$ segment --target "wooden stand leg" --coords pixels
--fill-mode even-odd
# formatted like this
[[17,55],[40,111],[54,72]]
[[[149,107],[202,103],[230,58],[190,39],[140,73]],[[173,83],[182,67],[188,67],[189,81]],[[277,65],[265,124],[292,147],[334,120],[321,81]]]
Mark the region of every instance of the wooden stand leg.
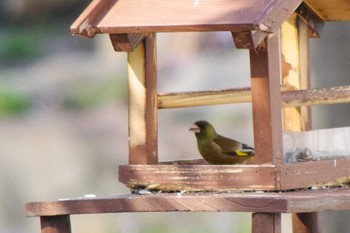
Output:
[[281,233],[281,214],[279,213],[253,213],[252,220],[252,233]]
[[319,231],[317,221],[318,223],[317,215],[318,217],[317,212],[314,212],[310,213],[301,213],[293,214],[292,216],[293,228],[293,232],[296,233],[318,233]]
[[41,233],[71,233],[70,215],[59,215],[57,216],[42,216],[40,217],[41,227]]

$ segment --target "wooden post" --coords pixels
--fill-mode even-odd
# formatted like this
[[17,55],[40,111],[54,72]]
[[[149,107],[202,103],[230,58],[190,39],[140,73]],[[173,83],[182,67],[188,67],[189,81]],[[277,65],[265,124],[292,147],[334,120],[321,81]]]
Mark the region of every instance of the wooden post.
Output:
[[[309,46],[308,41],[309,29],[306,23],[294,14],[283,24],[281,30],[282,65],[282,79],[284,84],[292,85],[297,89],[310,89],[309,54]],[[286,108],[284,111],[284,130],[300,131],[309,130],[311,129],[311,112],[310,107],[302,106],[303,107]],[[296,214],[292,214],[293,232],[298,233],[314,233],[318,232],[317,227],[317,213],[300,213]]]
[[279,213],[253,213],[252,220],[252,233],[281,233],[281,214]]
[[[281,40],[282,76],[282,83],[290,85],[296,88],[296,89],[300,89],[300,67],[299,60],[300,60],[298,32],[297,25],[297,16],[294,12],[286,22],[282,24],[281,31]],[[300,107],[293,107],[291,108],[286,108],[283,110],[284,122],[284,130],[300,131],[301,127]]]
[[[304,21],[299,19],[298,21],[299,43],[300,70],[300,89],[310,89],[310,81],[309,58],[309,27]],[[293,232],[298,233],[319,233],[318,224],[318,212],[312,212],[310,213],[300,213],[292,215]],[[300,108],[301,126],[301,130],[311,130],[312,126],[311,115],[311,107],[302,106]]]
[[282,164],[283,160],[282,135],[281,103],[280,82],[280,61],[279,38],[277,34],[270,34],[265,40],[256,50],[250,50],[251,83],[253,115],[254,139],[256,154],[256,158],[255,160],[257,164],[268,163],[273,163],[277,165]]
[[133,52],[128,52],[128,74],[129,96],[129,164],[155,164],[158,162],[157,151],[157,104],[156,81],[156,36],[154,33],[148,35],[135,49]]
[[[309,54],[309,46],[308,41],[309,29],[308,25],[295,14],[294,14],[282,25],[281,30],[282,72],[282,84],[290,85],[298,89],[304,90],[310,88]],[[311,129],[311,112],[310,107],[296,107],[292,108],[284,108],[284,130],[300,131],[309,130]]]
[[[300,68],[300,89],[310,89],[310,81],[309,58],[309,27],[304,21],[299,19],[297,22],[298,23],[299,41],[299,46]],[[293,228],[293,232],[298,233],[319,233],[318,224],[318,212],[312,212],[310,213],[300,213],[292,215]],[[300,106],[300,112],[301,130],[311,130],[312,126],[311,115],[311,108],[306,106]]]
[[[300,76],[300,89],[304,90],[306,89],[310,89],[311,87],[310,75],[309,62],[309,27],[304,21],[299,18],[298,17],[297,25],[298,23],[299,43],[299,54]],[[311,113],[311,107],[300,106],[301,125],[301,129],[302,131],[311,130],[312,128]]]
[[70,215],[58,215],[56,216],[42,216],[40,217],[41,227],[41,233],[71,233]]
[[292,221],[293,225],[292,225],[294,233],[316,233],[320,232],[318,228],[318,216],[317,212],[312,212],[310,213],[301,213],[293,214],[292,217]]

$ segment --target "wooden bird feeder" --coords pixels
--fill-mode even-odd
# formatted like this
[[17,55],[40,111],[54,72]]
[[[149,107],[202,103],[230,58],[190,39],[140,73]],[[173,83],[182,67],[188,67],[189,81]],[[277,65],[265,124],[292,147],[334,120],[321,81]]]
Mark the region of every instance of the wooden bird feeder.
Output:
[[[195,1],[181,0],[177,1],[133,0],[95,0],[88,7],[74,23],[71,29],[74,34],[91,38],[98,33],[109,34],[115,51],[128,51],[129,115],[129,165],[119,166],[119,180],[134,189],[141,188],[166,191],[210,191],[239,189],[244,190],[286,190],[307,187],[319,183],[333,181],[338,178],[350,175],[350,160],[344,159],[336,163],[332,160],[291,164],[284,164],[283,157],[282,132],[284,119],[284,130],[295,130],[310,129],[310,119],[308,107],[299,107],[304,105],[337,103],[349,101],[349,87],[341,87],[313,90],[309,90],[308,41],[309,36],[316,37],[320,35],[324,20],[349,20],[350,16],[345,7],[341,7],[339,1],[332,2],[326,1],[321,2],[293,0],[252,0],[247,2],[218,0],[212,1]],[[241,102],[252,101],[254,134],[256,161],[256,165],[209,165],[199,161],[190,161],[159,162],[157,152],[157,113],[158,109]],[[156,32],[197,32],[201,31],[230,31],[236,47],[250,50],[251,87],[247,89],[229,89],[216,91],[158,94],[156,89],[157,75],[156,50]],[[334,10],[329,10],[327,3],[332,5]],[[286,90],[281,93],[281,83]],[[285,106],[283,117],[280,111]]]
[[[284,163],[282,136],[283,130],[292,130],[297,131],[310,129],[310,104],[329,104],[350,102],[350,86],[310,89],[308,41],[309,37],[320,37],[324,21],[343,20],[350,21],[350,2],[339,0],[328,1],[324,0],[251,0],[247,1],[225,0],[178,0],[174,1],[150,0],[94,0],[71,26],[73,34],[91,38],[98,34],[108,34],[115,51],[124,51],[128,53],[129,117],[129,164],[119,166],[119,180],[133,189],[145,188],[150,190],[177,191],[266,190],[273,191],[297,189],[335,180],[350,175],[350,159],[337,159],[296,163]],[[209,165],[200,160],[163,162],[158,160],[157,149],[157,109],[188,107],[217,104],[238,103],[252,101],[254,136],[254,145],[256,152],[256,165]],[[157,47],[156,34],[160,32],[205,32],[208,31],[230,31],[236,48],[248,49],[250,54],[251,88],[245,88],[195,92],[158,94],[156,89],[157,75],[156,51]],[[50,203],[50,210],[45,211],[45,203],[28,204],[27,212],[31,216],[59,214],[136,211],[175,211],[185,204],[180,201],[198,203],[198,209],[190,205],[185,211],[233,211],[270,212],[274,214],[253,217],[254,232],[278,232],[279,227],[271,228],[260,227],[259,222],[270,222],[277,226],[280,219],[274,212],[305,212],[325,210],[325,208],[340,209],[348,208],[350,203],[340,202],[332,207],[316,205],[307,210],[301,209],[303,196],[279,196],[279,201],[286,200],[287,206],[276,205],[276,209],[263,210],[261,203],[266,204],[270,199],[235,194],[242,202],[255,199],[256,208],[228,207],[228,196],[222,202],[212,199],[217,205],[207,209],[202,206],[209,194],[179,200],[172,196],[168,196],[167,205],[162,206],[154,205],[146,207],[138,202],[143,200],[135,199],[109,201],[115,207],[88,209],[93,205],[80,200],[72,206],[67,202],[64,209],[54,203]],[[154,204],[157,197],[143,197],[144,203],[150,198]],[[126,210],[126,205],[134,208]]]

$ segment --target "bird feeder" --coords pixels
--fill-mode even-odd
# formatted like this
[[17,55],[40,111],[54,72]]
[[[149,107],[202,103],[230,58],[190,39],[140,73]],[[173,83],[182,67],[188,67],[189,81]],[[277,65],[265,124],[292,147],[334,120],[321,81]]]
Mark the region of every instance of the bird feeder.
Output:
[[[311,130],[310,106],[316,104],[329,104],[350,102],[350,86],[310,89],[308,42],[308,37],[319,37],[325,21],[337,20],[350,21],[350,2],[339,0],[328,1],[324,0],[251,0],[247,1],[225,0],[178,0],[174,1],[150,0],[93,0],[72,26],[71,30],[76,36],[93,37],[97,34],[108,34],[115,51],[123,51],[128,53],[129,117],[129,164],[119,166],[119,180],[134,190],[144,189],[166,191],[228,191],[223,193],[177,194],[145,195],[115,195],[99,198],[81,198],[47,202],[35,202],[26,204],[26,216],[40,216],[42,233],[71,233],[69,215],[124,212],[187,211],[236,211],[253,212],[252,223],[252,231],[262,233],[281,232],[281,213],[297,213],[293,219],[294,232],[314,232],[317,226],[313,213],[328,210],[350,210],[350,189],[343,188],[331,190],[307,191],[290,191],[322,183],[331,182],[350,175],[350,159],[341,158],[295,163],[285,163],[283,156],[283,131]],[[158,109],[202,106],[203,105],[242,103],[252,101],[254,138],[256,154],[255,165],[209,165],[202,160],[190,161],[159,161],[157,147],[157,131],[158,127],[157,114]],[[251,77],[251,87],[235,89],[228,87],[224,90],[158,94],[156,89],[157,75],[156,51],[157,47],[156,34],[162,32],[206,32],[209,31],[226,31],[231,33],[236,48],[249,49]],[[286,192],[228,192],[230,190],[267,190],[272,191],[289,190]]]
[[[249,190],[287,190],[308,187],[318,183],[334,181],[342,177],[350,175],[350,159],[335,159],[290,164],[284,163],[282,135],[284,130],[310,130],[310,105],[350,102],[349,86],[309,90],[308,37],[319,37],[325,20],[350,20],[349,8],[350,4],[342,1],[328,1],[274,0],[229,1],[221,0],[209,1],[193,0],[164,1],[146,0],[94,0],[72,25],[71,30],[74,34],[86,37],[93,37],[97,34],[108,34],[115,51],[128,52],[129,117],[129,164],[119,166],[119,180],[130,188],[169,191],[186,191]],[[157,149],[157,111],[161,109],[244,102],[251,101],[253,113],[254,143],[256,157],[254,165],[209,165],[200,160],[163,162],[158,160]],[[156,35],[160,32],[206,32],[209,31],[230,31],[236,48],[248,49],[250,57],[251,88],[193,92],[158,94],[156,87],[157,80]]]

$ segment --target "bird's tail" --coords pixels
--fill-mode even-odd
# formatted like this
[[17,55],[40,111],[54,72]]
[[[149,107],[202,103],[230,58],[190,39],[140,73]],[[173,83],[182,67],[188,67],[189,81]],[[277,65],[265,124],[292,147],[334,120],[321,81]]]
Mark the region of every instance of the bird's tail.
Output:
[[246,156],[251,156],[255,155],[255,151],[254,148],[249,146],[245,144],[242,144],[243,148],[242,146],[242,152],[246,153],[248,155]]

